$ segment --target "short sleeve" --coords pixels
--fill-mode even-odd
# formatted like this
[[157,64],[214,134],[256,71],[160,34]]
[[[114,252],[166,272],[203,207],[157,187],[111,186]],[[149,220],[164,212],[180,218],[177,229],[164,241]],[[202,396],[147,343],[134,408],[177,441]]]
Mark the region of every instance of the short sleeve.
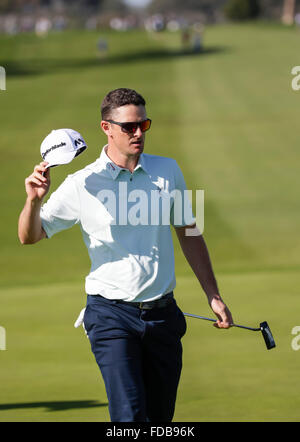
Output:
[[173,191],[173,203],[171,209],[171,216],[170,214],[171,224],[175,227],[188,226],[193,225],[196,221],[192,211],[192,206],[182,171],[175,160],[174,161],[173,169],[174,173],[174,181],[175,185]]
[[80,221],[80,203],[78,193],[75,182],[71,177],[67,177],[64,182],[60,185],[56,191],[52,193],[49,199],[42,207],[40,213],[42,224],[42,226],[46,233],[48,238],[61,231],[69,228],[76,224]]

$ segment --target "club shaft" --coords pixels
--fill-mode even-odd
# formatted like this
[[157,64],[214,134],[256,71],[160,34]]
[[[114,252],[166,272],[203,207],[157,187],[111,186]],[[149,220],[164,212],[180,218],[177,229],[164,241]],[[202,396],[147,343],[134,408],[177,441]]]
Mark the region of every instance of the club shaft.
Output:
[[[209,318],[202,316],[186,313],[182,313],[186,316],[193,317],[199,319],[201,319],[213,322],[217,322],[217,320],[215,319]],[[253,328],[241,325],[236,324],[232,324],[232,326],[249,330],[255,331],[259,331],[262,329],[258,328]]]

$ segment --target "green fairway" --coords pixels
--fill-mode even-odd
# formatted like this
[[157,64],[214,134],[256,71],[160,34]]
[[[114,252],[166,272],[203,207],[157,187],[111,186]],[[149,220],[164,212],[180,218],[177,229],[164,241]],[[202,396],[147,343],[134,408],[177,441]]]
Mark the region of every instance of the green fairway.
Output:
[[[299,419],[298,371],[300,355],[291,348],[291,326],[297,323],[298,312],[290,308],[299,292],[297,287],[298,277],[293,271],[279,276],[271,272],[253,273],[238,275],[223,275],[218,279],[222,288],[227,294],[236,314],[236,321],[251,326],[258,326],[258,322],[267,318],[276,339],[277,349],[267,351],[261,333],[237,329],[226,331],[216,330],[210,323],[187,317],[188,329],[183,341],[184,349],[184,365],[174,421],[274,421],[278,420],[291,421]],[[7,329],[7,351],[0,353],[3,380],[1,390],[0,421],[109,421],[106,395],[103,382],[91,352],[89,342],[82,328],[76,329],[72,326],[83,304],[84,297],[78,284],[69,284],[4,289],[0,291],[3,308],[1,317]],[[179,277],[178,281],[177,294],[178,303],[183,311],[211,315],[207,304],[203,297],[197,296],[198,288],[197,283],[189,277]],[[284,304],[281,298],[284,292]],[[270,311],[270,301],[273,306]]]
[[[237,323],[255,327],[267,319],[278,347],[267,352],[260,333],[233,328],[227,331],[217,330],[208,322],[187,318],[188,328],[183,340],[184,364],[174,421],[299,421],[298,372],[300,353],[291,348],[293,326],[299,325],[300,293],[299,179],[298,112],[300,93],[291,89],[291,68],[298,64],[299,32],[295,29],[268,24],[209,26],[205,33],[205,51],[201,54],[182,54],[180,46],[180,34],[164,32],[151,35],[137,31],[122,33],[70,32],[51,34],[45,39],[32,35],[0,36],[0,64],[7,69],[6,91],[0,91],[1,133],[1,237],[0,326],[5,327],[7,335],[6,351],[0,351],[1,380],[0,391],[0,421],[108,421],[109,417],[104,385],[84,332],[72,326],[85,302],[84,279],[89,271],[89,260],[78,226],[33,246],[20,246],[17,236],[17,220],[25,200],[24,179],[40,161],[39,146],[44,137],[54,128],[68,127],[80,131],[88,145],[87,151],[70,164],[51,170],[51,191],[55,190],[66,176],[96,159],[106,139],[99,129],[101,99],[109,90],[119,87],[133,87],[146,98],[148,115],[154,122],[147,136],[146,152],[175,158],[181,166],[189,189],[205,189],[205,236],[221,292]],[[175,239],[175,251],[177,278],[176,300],[183,311],[213,317],[203,293],[185,260]],[[100,36],[107,38],[110,50],[106,59],[97,55],[97,41]]]

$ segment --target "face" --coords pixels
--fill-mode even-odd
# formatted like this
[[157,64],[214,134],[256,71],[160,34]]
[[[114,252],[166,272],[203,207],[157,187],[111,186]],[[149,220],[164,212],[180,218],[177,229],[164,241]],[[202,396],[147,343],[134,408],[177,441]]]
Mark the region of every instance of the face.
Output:
[[[108,137],[109,146],[117,150],[121,154],[127,156],[137,156],[143,152],[145,139],[145,132],[143,133],[139,125],[134,133],[125,133],[120,126],[102,120],[101,125],[102,129]],[[147,119],[145,106],[140,105],[138,106],[130,104],[131,105],[122,106],[114,110],[110,118],[112,120],[123,123],[128,122],[139,122]]]

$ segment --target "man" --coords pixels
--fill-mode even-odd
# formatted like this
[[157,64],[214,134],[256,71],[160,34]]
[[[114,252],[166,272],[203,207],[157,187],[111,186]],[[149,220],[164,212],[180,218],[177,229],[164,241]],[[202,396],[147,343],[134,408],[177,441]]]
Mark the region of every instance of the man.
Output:
[[[171,205],[165,204],[161,214],[157,216],[158,205],[150,212],[154,194],[166,202],[173,190],[184,192],[185,184],[182,174],[175,160],[143,153],[146,133],[152,123],[146,116],[145,101],[141,95],[130,89],[121,88],[110,92],[103,100],[101,128],[107,137],[108,142],[95,162],[67,178],[42,207],[42,202],[50,187],[50,172],[46,162],[42,162],[34,168],[34,172],[25,180],[27,199],[19,220],[19,237],[22,244],[33,244],[79,222],[91,260],[91,270],[86,279],[87,304],[84,316],[84,324],[97,362],[103,377],[109,402],[110,417],[113,422],[128,421],[171,421],[174,413],[176,394],[182,366],[182,352],[181,339],[187,329],[185,319],[174,298],[173,291],[175,287],[174,256],[170,222],[173,224],[183,251],[208,298],[208,302],[218,319],[215,325],[219,328],[229,328],[233,322],[230,312],[220,297],[203,236],[185,236],[186,226],[195,227],[194,218],[180,220],[174,209],[176,197]],[[169,212],[169,223],[164,222],[166,207]],[[143,200],[143,204],[136,206],[137,199]]]

